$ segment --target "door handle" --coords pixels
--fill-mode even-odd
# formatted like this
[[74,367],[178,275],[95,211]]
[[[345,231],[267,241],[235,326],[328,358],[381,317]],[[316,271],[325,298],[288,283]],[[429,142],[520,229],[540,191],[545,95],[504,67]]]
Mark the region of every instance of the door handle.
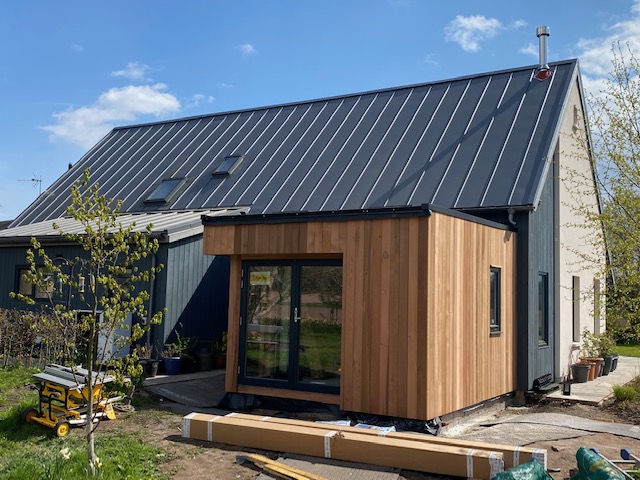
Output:
[[298,316],[298,309],[296,306],[294,309],[294,323],[298,323],[298,321],[302,318]]

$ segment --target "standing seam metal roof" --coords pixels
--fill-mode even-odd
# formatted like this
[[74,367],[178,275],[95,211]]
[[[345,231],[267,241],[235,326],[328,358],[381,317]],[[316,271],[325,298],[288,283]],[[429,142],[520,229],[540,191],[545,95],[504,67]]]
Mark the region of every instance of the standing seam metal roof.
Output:
[[[351,95],[125,127],[115,128],[48,189],[12,223],[12,227],[62,217],[69,200],[68,190],[86,168],[91,168],[91,180],[98,182],[107,196],[123,200],[123,213],[165,210],[191,210],[248,206],[252,214],[304,211],[356,210],[392,206],[414,206],[428,203],[454,209],[532,207],[557,133],[566,97],[577,74],[577,60],[551,63],[553,75],[542,83],[534,78],[536,66]],[[186,187],[167,205],[146,205],[143,200],[166,178],[186,178]],[[210,175],[230,154],[244,154],[244,160],[228,177]]]

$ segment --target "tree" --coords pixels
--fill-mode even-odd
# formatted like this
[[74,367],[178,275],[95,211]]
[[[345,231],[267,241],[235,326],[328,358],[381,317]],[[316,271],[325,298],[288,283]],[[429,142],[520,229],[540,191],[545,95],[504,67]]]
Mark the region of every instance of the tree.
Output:
[[[65,355],[70,366],[80,359],[86,362],[88,386],[98,385],[99,378],[106,370],[116,375],[135,373],[135,353],[120,359],[98,342],[100,338],[113,338],[117,346],[124,347],[141,338],[150,325],[161,323],[163,312],[154,313],[145,326],[136,322],[132,324],[128,335],[117,335],[116,331],[126,328],[127,315],[147,320],[149,295],[146,290],[136,288],[152,281],[163,266],[140,267],[144,260],[157,252],[159,242],[151,237],[152,225],[148,225],[143,232],[135,231],[135,223],[124,228],[118,220],[121,203],[100,195],[98,183],[90,184],[90,173],[88,169],[70,191],[71,203],[65,212],[82,227],[82,233],[66,233],[55,223],[54,228],[62,238],[81,246],[82,254],[70,259],[49,256],[40,242],[33,237],[27,256],[29,269],[23,279],[47,294],[52,315],[48,316],[66,335]],[[94,442],[94,432],[100,422],[94,423],[95,413],[91,399],[84,398],[88,407],[85,433],[88,458],[88,473],[95,476],[98,463]],[[83,310],[92,313],[80,316],[73,305],[83,304]],[[33,298],[18,294],[13,295],[30,304],[34,304]],[[66,301],[60,301],[66,288]]]
[[[586,135],[576,135],[576,141],[582,145],[584,151],[591,151],[595,164],[595,172],[600,194],[601,208],[598,213],[581,207],[579,212],[586,217],[588,223],[600,232],[598,242],[602,246],[606,246],[608,258],[605,275],[609,280],[606,292],[607,322],[615,330],[627,325],[636,331],[636,340],[640,340],[640,278],[640,64],[630,48],[615,44],[612,49],[612,69],[599,92],[591,93],[588,97],[589,108],[590,146]],[[575,176],[568,181],[573,182],[575,197],[579,196],[586,182]],[[583,258],[589,262],[593,258]]]

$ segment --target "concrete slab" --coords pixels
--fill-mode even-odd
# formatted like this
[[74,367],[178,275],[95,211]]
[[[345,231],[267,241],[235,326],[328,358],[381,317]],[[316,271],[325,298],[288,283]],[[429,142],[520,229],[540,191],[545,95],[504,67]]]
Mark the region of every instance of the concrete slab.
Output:
[[162,376],[146,379],[144,385],[145,390],[155,395],[183,405],[187,405],[196,408],[206,408],[217,407],[225,394],[225,374],[224,370],[216,370],[207,372],[200,372],[192,374],[168,376]]
[[593,433],[566,427],[545,425],[536,424],[535,429],[528,423],[502,423],[465,434],[455,437],[455,438],[493,443],[501,445],[526,445],[542,441],[549,441],[580,437],[593,434]]
[[[325,478],[329,480],[398,480],[399,476],[399,470],[362,464],[290,454],[286,454],[276,460],[285,464]],[[262,473],[258,476],[258,480],[271,480],[275,477]]]
[[614,385],[623,385],[629,382],[634,378],[640,375],[640,358],[634,357],[624,357],[620,356],[618,360],[618,366],[616,370],[608,375],[599,377],[594,380],[584,383],[571,383],[571,395],[563,395],[562,389],[553,392],[545,396],[546,399],[567,401],[581,403],[591,405],[599,405],[606,399],[612,395]]
[[606,422],[598,421],[570,415],[553,413],[535,413],[515,416],[505,419],[497,423],[496,425],[514,423],[543,425],[550,426],[563,427],[568,429],[579,430],[586,432],[599,433],[607,433],[619,436],[623,436],[640,440],[640,426],[636,425]]

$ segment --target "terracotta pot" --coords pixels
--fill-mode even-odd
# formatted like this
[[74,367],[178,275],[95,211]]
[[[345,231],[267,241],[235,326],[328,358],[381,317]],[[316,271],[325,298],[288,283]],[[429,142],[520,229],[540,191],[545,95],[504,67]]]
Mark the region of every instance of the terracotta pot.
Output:
[[581,359],[579,363],[586,364],[590,366],[590,368],[588,376],[588,381],[594,380],[595,379],[597,375],[596,368],[596,363],[593,361],[586,359]]

